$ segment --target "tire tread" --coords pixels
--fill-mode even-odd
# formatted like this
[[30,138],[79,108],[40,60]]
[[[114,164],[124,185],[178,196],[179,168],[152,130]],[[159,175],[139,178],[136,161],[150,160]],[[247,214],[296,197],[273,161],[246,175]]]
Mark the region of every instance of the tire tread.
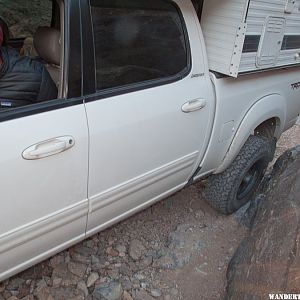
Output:
[[208,178],[208,182],[206,187],[204,191],[204,196],[207,202],[215,209],[220,212],[224,214],[230,214],[234,212],[229,207],[229,203],[232,199],[231,200],[233,190],[236,186],[238,178],[239,178],[250,164],[255,162],[255,158],[258,157],[258,154],[265,153],[269,162],[271,161],[274,155],[275,149],[274,145],[271,144],[270,141],[265,138],[256,136],[250,136],[243,147],[238,155],[231,165],[223,173],[214,175]]

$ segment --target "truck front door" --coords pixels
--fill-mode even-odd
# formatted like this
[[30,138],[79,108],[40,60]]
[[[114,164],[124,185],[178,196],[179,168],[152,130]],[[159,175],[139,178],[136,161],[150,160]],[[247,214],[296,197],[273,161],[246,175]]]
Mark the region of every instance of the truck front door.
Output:
[[[148,1],[119,1],[90,0],[90,9],[82,9],[83,15],[91,12],[91,29],[84,32],[87,42],[94,39],[95,63],[95,73],[88,69],[89,63],[85,64],[87,76],[92,76],[85,82],[89,87],[94,81],[96,92],[86,98],[86,107],[89,125],[90,135],[89,194],[90,204],[90,212],[88,226],[88,235],[183,187],[195,170],[205,151],[209,137],[213,115],[213,95],[199,33],[200,28],[196,22],[196,16],[191,2],[181,0],[176,3],[162,0]],[[85,59],[90,62],[92,55],[87,54],[90,49],[86,49]],[[93,37],[88,38],[89,32]]]

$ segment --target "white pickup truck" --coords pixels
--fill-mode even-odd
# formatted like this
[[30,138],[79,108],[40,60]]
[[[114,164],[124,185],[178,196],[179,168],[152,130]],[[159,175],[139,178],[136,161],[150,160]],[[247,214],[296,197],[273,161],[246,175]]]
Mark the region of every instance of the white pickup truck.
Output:
[[[5,279],[165,198],[197,180],[207,179],[206,197],[208,202],[222,213],[231,214],[251,199],[274,153],[276,141],[282,133],[296,123],[300,110],[300,66],[239,75],[236,79],[210,71],[201,26],[191,1],[187,0],[125,0],[120,1],[92,0],[53,0],[52,19],[47,28],[43,27],[43,49],[28,49],[27,54],[32,56],[35,50],[44,60],[49,71],[59,88],[58,99],[22,107],[0,110],[1,155],[0,160],[0,281]],[[22,48],[25,36],[8,41],[12,47]],[[0,13],[7,8],[1,2]]]

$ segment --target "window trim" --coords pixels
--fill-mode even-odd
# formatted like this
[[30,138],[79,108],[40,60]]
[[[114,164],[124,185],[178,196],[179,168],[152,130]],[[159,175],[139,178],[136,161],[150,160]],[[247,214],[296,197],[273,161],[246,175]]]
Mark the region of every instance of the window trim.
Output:
[[21,107],[0,111],[0,123],[21,118],[40,114],[52,111],[69,107],[81,104],[83,104],[83,99],[81,98],[76,98],[72,99],[68,99],[70,100],[62,99],[50,100],[46,102],[43,102]]
[[89,0],[81,0],[80,3],[81,19],[85,20],[84,25],[81,21],[81,34],[82,38],[81,42],[82,46],[82,94],[86,95],[95,93],[96,89],[95,57],[95,53],[93,45],[94,45],[94,38],[92,22],[90,4]]
[[[173,83],[181,80],[187,77],[191,73],[192,67],[192,58],[190,42],[186,23],[182,12],[178,4],[171,0],[162,0],[174,6],[177,11],[178,15],[180,19],[184,37],[186,50],[186,64],[185,68],[176,74],[171,76],[134,83],[118,87],[109,88],[104,90],[97,90],[97,87],[95,85],[95,90],[93,94],[85,95],[85,102],[90,102],[104,99],[112,97],[130,93],[152,88],[161,86]],[[94,54],[94,74],[96,74],[96,49],[94,39],[93,29],[92,8],[90,0],[88,0],[91,22],[91,31],[93,35],[93,42],[92,47]]]
[[[74,98],[82,96],[83,57],[82,56],[82,26],[80,4],[80,0],[74,0],[70,1],[65,1],[65,23],[64,56],[64,82],[63,80],[64,87],[63,96],[66,98]],[[77,61],[80,68],[76,73],[71,68]],[[73,77],[77,79],[79,86],[72,81]],[[76,87],[79,92],[74,95],[70,96],[71,93],[74,93]],[[78,31],[78,35],[73,34]]]

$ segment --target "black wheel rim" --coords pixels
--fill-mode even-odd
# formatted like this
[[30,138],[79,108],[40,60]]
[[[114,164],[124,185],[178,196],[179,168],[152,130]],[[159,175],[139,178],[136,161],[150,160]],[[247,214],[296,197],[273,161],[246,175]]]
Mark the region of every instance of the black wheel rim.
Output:
[[237,195],[237,200],[240,201],[244,199],[255,190],[259,183],[262,175],[263,173],[263,168],[260,162],[258,161],[249,169],[243,178],[238,190]]

